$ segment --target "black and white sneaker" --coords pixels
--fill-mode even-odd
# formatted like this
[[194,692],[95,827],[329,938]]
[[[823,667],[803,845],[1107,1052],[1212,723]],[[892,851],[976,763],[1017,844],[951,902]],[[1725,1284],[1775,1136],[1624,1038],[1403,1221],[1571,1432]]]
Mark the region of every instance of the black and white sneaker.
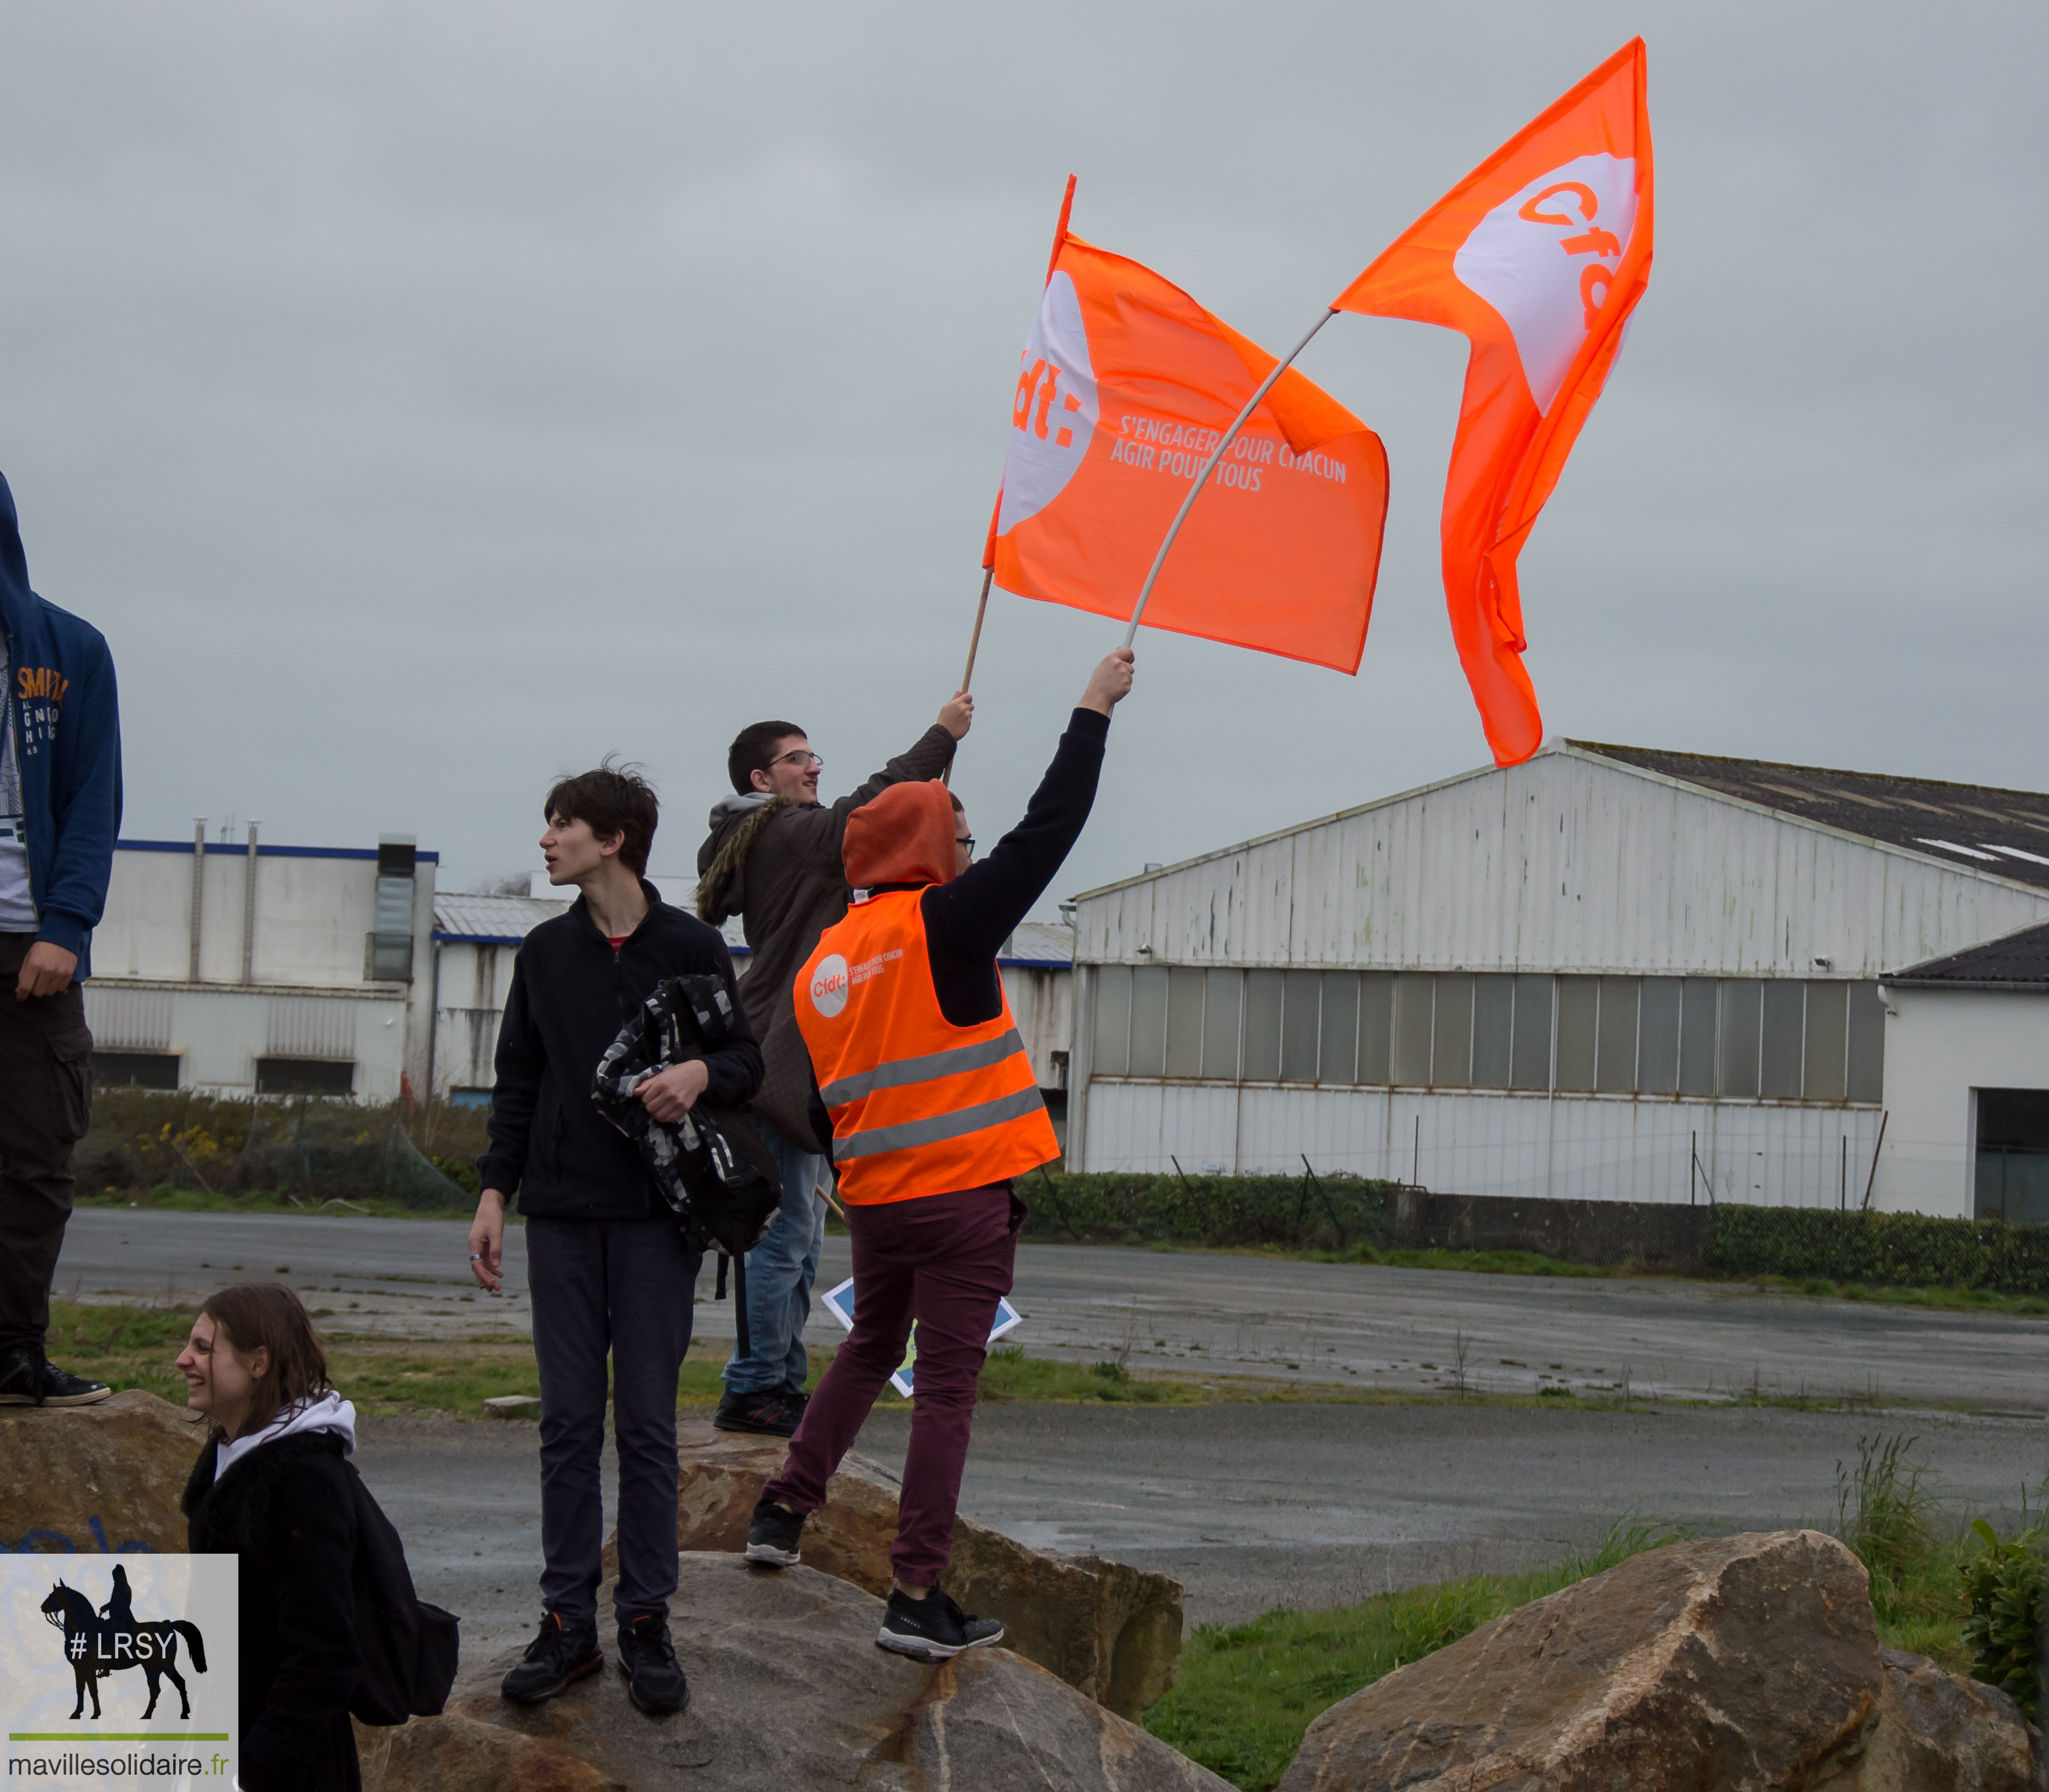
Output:
[[805,1517],[789,1511],[765,1497],[758,1501],[752,1514],[745,1556],[748,1563],[777,1569],[798,1565],[800,1560],[799,1542]]
[[877,1641],[879,1646],[931,1664],[944,1662],[972,1647],[999,1642],[1005,1635],[1004,1627],[997,1620],[966,1615],[950,1596],[935,1585],[922,1600],[913,1600],[892,1588]]
[[0,1354],[0,1405],[70,1407],[96,1403],[109,1397],[111,1390],[105,1384],[72,1374],[48,1362],[39,1348],[21,1345]]

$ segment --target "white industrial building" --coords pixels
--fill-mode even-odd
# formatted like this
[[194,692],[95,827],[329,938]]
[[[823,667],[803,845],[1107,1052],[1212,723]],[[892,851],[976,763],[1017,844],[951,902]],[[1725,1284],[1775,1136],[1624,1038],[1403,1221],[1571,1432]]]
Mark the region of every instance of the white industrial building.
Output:
[[[1483,769],[1086,893],[1075,900],[1076,1012],[1068,1163],[1086,1171],[1347,1172],[1467,1194],[1857,1206],[1969,1215],[1981,1207],[1980,1149],[2049,1153],[2042,1106],[2018,1098],[2049,1088],[2049,1005],[2040,984],[1936,987],[1951,955],[2049,921],[2049,797],[1974,787],[1560,741],[1519,767]],[[1998,1133],[1979,1137],[1981,1106]]]
[[349,1096],[379,1102],[426,1086],[430,1024],[426,982],[415,974],[428,957],[437,854],[418,851],[410,838],[388,838],[371,848],[263,845],[254,825],[244,840],[208,839],[203,822],[189,841],[122,840],[115,849],[104,918],[95,933],[85,1003],[99,1081],[157,1088]]
[[[116,847],[105,916],[93,939],[94,975],[85,987],[96,1075],[101,1083],[237,1094],[321,1094],[382,1103],[408,1091],[466,1103],[488,1100],[498,1030],[519,947],[534,925],[564,912],[573,896],[535,873],[529,896],[436,892],[438,856],[395,837],[373,848],[286,846],[262,843],[253,825],[245,840],[208,839],[202,822],[190,841],[122,840]],[[1057,1124],[1062,1118],[1072,1020],[1070,930],[1026,923],[999,958],[1004,982]],[[742,975],[748,953],[735,920],[725,933]],[[655,878],[659,889],[688,892],[691,880],[677,873]]]

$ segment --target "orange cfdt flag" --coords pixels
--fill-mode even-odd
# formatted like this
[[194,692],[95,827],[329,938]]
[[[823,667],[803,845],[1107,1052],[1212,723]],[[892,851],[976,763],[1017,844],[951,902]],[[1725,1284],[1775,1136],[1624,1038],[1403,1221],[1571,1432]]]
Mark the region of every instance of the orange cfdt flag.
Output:
[[[1022,353],[1002,488],[990,538],[995,581],[1010,593],[1128,620],[1154,555],[1195,475],[1276,360],[1146,267],[1064,234],[1065,212],[1040,309]],[[1290,368],[1275,384],[1211,476],[1153,588],[1145,624],[1355,673],[1361,659],[1378,569],[1388,492],[1386,455],[1377,436],[1306,378]]]
[[1333,303],[1333,309],[1433,322],[1464,332],[1472,346],[1441,526],[1442,563],[1452,633],[1497,764],[1519,764],[1541,745],[1542,721],[1522,655],[1526,646],[1515,561],[1601,389],[1651,268],[1653,231],[1652,146],[1646,107],[1646,48],[1639,37],[1627,45],[1473,172],[1382,255]]

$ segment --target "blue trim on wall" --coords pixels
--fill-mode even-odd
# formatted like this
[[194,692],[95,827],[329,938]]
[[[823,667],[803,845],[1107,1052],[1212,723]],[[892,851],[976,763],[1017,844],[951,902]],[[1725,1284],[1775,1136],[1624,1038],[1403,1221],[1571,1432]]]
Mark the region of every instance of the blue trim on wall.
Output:
[[[377,849],[328,848],[259,844],[259,857],[290,857],[375,861],[379,857]],[[191,853],[194,849],[192,842],[122,839],[116,842],[115,850]],[[247,843],[208,842],[204,850],[210,855],[247,856]],[[438,865],[438,851],[418,850],[415,854],[416,861]]]

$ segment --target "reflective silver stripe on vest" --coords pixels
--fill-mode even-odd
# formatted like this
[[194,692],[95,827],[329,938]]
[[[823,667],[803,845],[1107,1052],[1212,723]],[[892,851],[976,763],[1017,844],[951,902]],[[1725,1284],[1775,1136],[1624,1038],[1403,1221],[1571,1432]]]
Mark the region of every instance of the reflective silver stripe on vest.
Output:
[[901,1086],[970,1071],[991,1067],[1024,1048],[1014,1026],[999,1037],[919,1057],[888,1063],[867,1071],[842,1079],[820,1090],[821,1100],[829,1108],[836,1107],[879,1090]]
[[1042,1098],[1036,1086],[1029,1086],[1005,1097],[943,1115],[860,1131],[843,1140],[834,1139],[833,1153],[834,1163],[894,1150],[927,1145],[970,1134],[1028,1114],[1043,1107]]

